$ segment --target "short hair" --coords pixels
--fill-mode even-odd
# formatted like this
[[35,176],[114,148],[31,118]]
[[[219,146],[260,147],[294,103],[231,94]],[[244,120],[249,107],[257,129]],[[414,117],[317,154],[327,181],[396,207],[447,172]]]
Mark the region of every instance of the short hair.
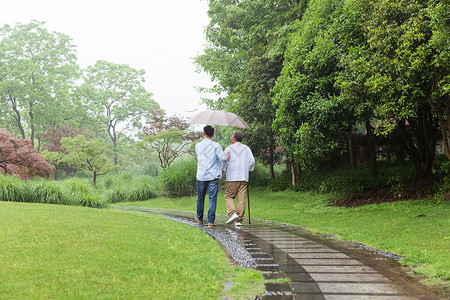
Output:
[[233,136],[236,140],[238,142],[242,142],[244,135],[241,131],[237,131],[237,130],[233,132]]
[[208,136],[208,137],[212,137],[214,134],[214,128],[209,125],[205,126],[203,130],[204,134]]

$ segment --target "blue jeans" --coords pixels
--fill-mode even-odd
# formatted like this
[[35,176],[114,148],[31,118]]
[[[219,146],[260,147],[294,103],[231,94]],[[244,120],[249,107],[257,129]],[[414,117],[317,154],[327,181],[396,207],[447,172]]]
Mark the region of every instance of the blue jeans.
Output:
[[206,193],[208,190],[209,198],[208,221],[208,223],[215,223],[215,217],[217,201],[218,187],[219,179],[217,178],[210,181],[197,181],[197,196],[198,194],[197,203],[197,216],[198,220],[203,221],[204,207],[204,202]]

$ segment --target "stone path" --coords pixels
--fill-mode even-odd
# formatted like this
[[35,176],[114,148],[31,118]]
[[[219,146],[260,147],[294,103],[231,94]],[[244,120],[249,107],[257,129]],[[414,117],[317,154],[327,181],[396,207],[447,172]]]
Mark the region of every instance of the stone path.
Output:
[[226,216],[217,216],[216,220],[217,228],[211,229],[193,223],[194,212],[188,212],[127,207],[122,209],[128,209],[137,210],[165,215],[203,230],[222,243],[229,257],[235,264],[240,264],[240,254],[230,253],[229,239],[239,246],[237,252],[241,252],[251,259],[254,267],[263,272],[265,279],[289,278],[289,283],[274,284],[266,283],[266,294],[259,297],[266,300],[279,299],[369,299],[375,300],[388,299],[396,300],[411,299],[440,299],[426,290],[403,273],[395,260],[387,254],[369,250],[364,247],[341,242],[297,228],[254,221],[250,224],[244,224],[240,229],[233,226],[225,226]]

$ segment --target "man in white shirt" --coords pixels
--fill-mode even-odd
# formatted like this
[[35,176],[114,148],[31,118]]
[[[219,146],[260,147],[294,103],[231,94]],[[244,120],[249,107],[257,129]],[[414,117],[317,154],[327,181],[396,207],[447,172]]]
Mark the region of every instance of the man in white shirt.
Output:
[[[234,131],[231,140],[232,144],[226,148],[224,152],[229,156],[229,160],[222,163],[222,170],[226,172],[226,187],[225,196],[227,212],[229,218],[226,224],[228,225],[236,222],[235,226],[241,226],[245,210],[245,196],[248,187],[249,173],[254,170],[255,162],[254,157],[249,147],[241,143],[244,136],[242,132],[238,131]],[[235,199],[237,196],[237,211],[235,205]]]
[[203,134],[203,140],[195,146],[195,151],[197,155],[197,173],[196,177],[197,181],[197,213],[195,219],[199,225],[203,225],[204,203],[206,193],[208,192],[209,198],[208,223],[208,227],[216,227],[215,223],[215,217],[217,201],[218,187],[219,179],[222,177],[221,162],[226,162],[228,159],[227,155],[223,152],[222,146],[218,143],[211,140],[214,135],[214,128],[208,125],[204,127]]

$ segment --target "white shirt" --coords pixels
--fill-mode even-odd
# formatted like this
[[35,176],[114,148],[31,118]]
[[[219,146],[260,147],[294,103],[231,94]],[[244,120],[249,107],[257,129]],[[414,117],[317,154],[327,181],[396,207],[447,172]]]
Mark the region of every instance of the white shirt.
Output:
[[222,170],[225,171],[226,169],[226,181],[249,181],[249,172],[253,171],[255,164],[255,160],[253,155],[249,147],[239,142],[236,142],[225,149],[224,153],[230,153],[230,161],[222,163]]
[[198,181],[210,181],[222,177],[221,162],[227,161],[227,157],[224,153],[220,144],[209,139],[203,139],[200,143],[196,144],[195,149],[197,156],[197,173],[196,177]]

